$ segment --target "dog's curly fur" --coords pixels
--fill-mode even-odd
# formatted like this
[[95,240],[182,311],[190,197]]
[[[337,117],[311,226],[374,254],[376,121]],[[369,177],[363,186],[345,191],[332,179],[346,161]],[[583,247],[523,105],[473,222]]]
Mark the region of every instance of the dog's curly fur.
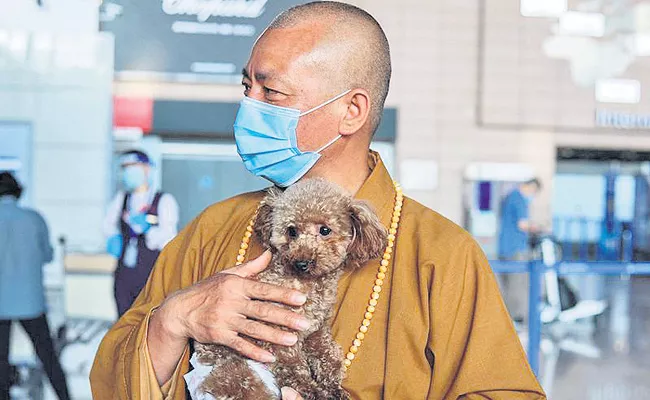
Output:
[[[352,270],[379,256],[386,242],[387,232],[375,214],[365,202],[354,199],[337,186],[322,179],[306,179],[283,191],[277,188],[270,188],[258,212],[255,224],[255,234],[262,244],[271,249],[273,255],[269,267],[257,276],[257,280],[299,290],[307,295],[307,301],[302,307],[290,308],[314,322],[310,329],[298,333],[298,343],[290,347],[269,344],[248,338],[273,353],[278,360],[269,366],[280,387],[287,386],[296,389],[306,400],[339,399],[350,398],[341,385],[344,375],[343,352],[333,339],[328,322],[335,303],[338,279],[344,271]],[[245,358],[229,348],[219,345],[196,344],[197,355],[202,363],[214,365],[213,369],[202,385],[203,390],[218,399],[272,399],[276,396],[270,393],[258,376],[249,368]]]

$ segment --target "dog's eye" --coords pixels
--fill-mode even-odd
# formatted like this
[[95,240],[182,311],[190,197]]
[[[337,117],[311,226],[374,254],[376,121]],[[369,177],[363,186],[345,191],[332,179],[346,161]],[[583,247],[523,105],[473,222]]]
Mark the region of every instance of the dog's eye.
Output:
[[296,238],[298,235],[297,229],[294,227],[292,226],[287,229],[287,234],[292,238]]
[[330,234],[331,233],[331,229],[326,226],[321,226],[320,229],[320,233],[322,236],[326,236]]

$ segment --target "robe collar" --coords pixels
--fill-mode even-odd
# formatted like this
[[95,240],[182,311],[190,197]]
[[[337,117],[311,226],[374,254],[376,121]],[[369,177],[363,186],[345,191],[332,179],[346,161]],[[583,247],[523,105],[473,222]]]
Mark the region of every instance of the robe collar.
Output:
[[384,226],[390,226],[396,193],[392,179],[381,158],[377,152],[370,150],[368,158],[368,165],[371,170],[370,174],[354,197],[357,199],[364,200],[371,204]]

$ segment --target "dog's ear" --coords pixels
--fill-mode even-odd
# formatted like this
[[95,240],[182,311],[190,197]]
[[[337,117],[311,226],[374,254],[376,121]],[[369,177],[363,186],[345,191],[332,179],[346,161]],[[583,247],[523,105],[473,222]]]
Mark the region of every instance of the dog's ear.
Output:
[[257,212],[257,215],[254,224],[254,228],[257,238],[264,247],[269,247],[270,240],[272,232],[272,213],[274,206],[274,204],[282,192],[281,190],[274,186],[267,190],[267,194],[260,206]]
[[350,207],[350,215],[354,232],[352,241],[348,249],[348,259],[352,268],[363,265],[369,260],[379,257],[386,244],[387,234],[385,227],[381,224],[380,220],[367,203],[359,200],[352,200]]

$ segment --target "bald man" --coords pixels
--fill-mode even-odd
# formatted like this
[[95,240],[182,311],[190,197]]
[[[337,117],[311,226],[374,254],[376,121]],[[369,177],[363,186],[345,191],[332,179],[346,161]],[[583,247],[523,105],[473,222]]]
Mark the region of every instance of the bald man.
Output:
[[[542,399],[546,398],[531,371],[500,296],[496,282],[481,250],[464,230],[409,198],[401,198],[378,154],[369,151],[369,144],[379,123],[389,85],[391,69],[388,42],[379,24],[366,12],[344,3],[318,2],[295,7],[281,14],[257,40],[243,74],[244,97],[234,125],[237,147],[247,169],[283,188],[305,178],[322,177],[342,186],[352,194],[371,203],[391,234],[383,257],[340,279],[337,302],[330,321],[334,338],[344,350],[347,371],[344,386],[354,399]],[[94,399],[185,399],[185,380],[193,341],[226,345],[261,363],[274,363],[274,356],[251,343],[248,337],[291,347],[296,341],[296,335],[276,328],[279,324],[298,332],[311,322],[273,303],[297,306],[309,300],[301,293],[249,279],[267,266],[270,256],[249,233],[251,220],[265,192],[244,194],[209,207],[164,249],[148,282],[132,308],[113,327],[102,342],[91,375]],[[283,399],[299,398],[296,392],[283,388]]]

